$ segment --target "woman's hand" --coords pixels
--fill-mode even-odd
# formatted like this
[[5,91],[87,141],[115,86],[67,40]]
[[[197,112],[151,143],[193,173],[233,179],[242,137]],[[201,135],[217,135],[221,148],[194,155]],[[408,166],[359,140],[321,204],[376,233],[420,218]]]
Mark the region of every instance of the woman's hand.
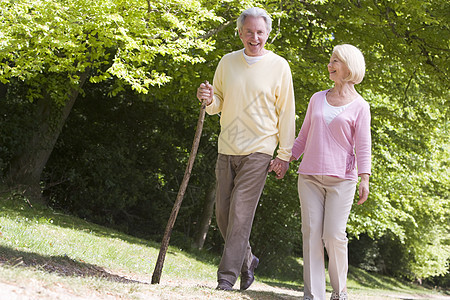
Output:
[[364,174],[359,175],[361,176],[361,180],[359,186],[359,201],[356,203],[359,205],[363,204],[367,199],[369,194],[369,174],[364,173]]
[[281,179],[285,176],[286,172],[289,168],[289,162],[282,160],[277,157],[278,158],[276,158],[270,162],[269,171],[269,172],[273,171],[276,173],[276,177],[277,179]]

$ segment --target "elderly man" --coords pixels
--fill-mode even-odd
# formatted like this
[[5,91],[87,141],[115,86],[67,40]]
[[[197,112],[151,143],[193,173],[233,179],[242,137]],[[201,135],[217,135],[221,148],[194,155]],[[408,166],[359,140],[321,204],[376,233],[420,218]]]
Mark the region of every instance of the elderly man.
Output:
[[[240,273],[240,289],[245,290],[254,282],[254,271],[260,261],[252,252],[249,241],[255,211],[269,171],[276,166],[278,179],[283,177],[288,168],[291,150],[295,137],[295,108],[292,78],[290,68],[286,60],[264,48],[271,29],[271,19],[264,9],[254,7],[244,11],[237,20],[238,33],[244,48],[224,56],[219,63],[214,76],[213,86],[207,83],[201,84],[197,91],[198,100],[206,100],[208,114],[220,114],[221,131],[219,136],[218,149],[219,153],[216,166],[217,187],[216,198],[216,216],[218,225],[225,242],[223,254],[218,270],[218,289],[231,291]],[[278,144],[277,157],[272,162],[272,157]]]

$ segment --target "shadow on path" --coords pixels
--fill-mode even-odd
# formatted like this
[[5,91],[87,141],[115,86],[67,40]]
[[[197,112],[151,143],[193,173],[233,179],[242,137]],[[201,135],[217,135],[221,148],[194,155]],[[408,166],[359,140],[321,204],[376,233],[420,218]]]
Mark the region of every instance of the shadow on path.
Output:
[[0,246],[0,265],[15,267],[20,267],[33,268],[50,273],[55,273],[61,276],[96,277],[104,279],[113,282],[146,284],[148,283],[129,279],[125,277],[113,274],[100,267],[90,264],[80,260],[75,260],[67,256],[46,256],[35,253],[26,252],[12,249],[8,247]]

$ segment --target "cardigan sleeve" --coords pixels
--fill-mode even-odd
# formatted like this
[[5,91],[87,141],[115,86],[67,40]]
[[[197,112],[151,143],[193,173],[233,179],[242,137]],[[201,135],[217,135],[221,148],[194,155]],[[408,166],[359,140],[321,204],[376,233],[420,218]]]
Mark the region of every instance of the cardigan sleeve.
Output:
[[310,128],[311,124],[311,119],[312,101],[312,97],[308,105],[305,118],[302,124],[301,129],[299,133],[297,138],[295,139],[294,144],[292,150],[292,155],[297,161],[303,153],[304,152],[306,143]]
[[371,124],[371,120],[370,107],[368,103],[364,101],[364,105],[358,117],[355,128],[355,150],[358,170],[358,174],[362,174],[364,173],[371,174],[371,130],[370,128]]

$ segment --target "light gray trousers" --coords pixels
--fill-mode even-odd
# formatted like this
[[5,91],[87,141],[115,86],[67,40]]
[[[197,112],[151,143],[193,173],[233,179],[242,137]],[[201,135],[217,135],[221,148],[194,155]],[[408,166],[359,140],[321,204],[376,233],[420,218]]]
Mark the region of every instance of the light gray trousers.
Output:
[[332,289],[339,293],[346,287],[348,267],[348,259],[346,225],[354,198],[356,187],[356,182],[335,177],[318,175],[307,175],[299,174],[298,187],[301,207],[303,247],[304,271],[304,298],[325,300],[326,294],[326,287],[324,253],[324,245],[329,258],[328,268]]
[[217,187],[216,192],[216,217],[219,228],[225,242],[224,249],[220,264],[218,270],[218,280],[225,279],[234,285],[241,271],[247,271],[252,261],[253,256],[249,242],[250,235],[253,221],[258,202],[263,189],[268,172],[271,156],[267,154],[259,153],[253,153],[249,155],[227,155],[219,154],[216,166]]

